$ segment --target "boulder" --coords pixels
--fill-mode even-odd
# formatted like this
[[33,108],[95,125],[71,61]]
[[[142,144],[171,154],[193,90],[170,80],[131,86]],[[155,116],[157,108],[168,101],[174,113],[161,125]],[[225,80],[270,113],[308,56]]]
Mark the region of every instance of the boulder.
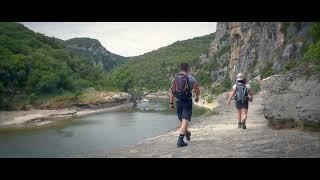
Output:
[[298,119],[301,121],[304,128],[309,129],[313,129],[320,130],[320,100],[319,96],[304,96],[296,106],[297,110]]
[[272,76],[268,78],[261,80],[260,85],[262,90],[261,94],[264,99],[263,106],[264,104],[264,115],[267,120],[270,127],[277,128],[291,128],[298,127],[302,129],[314,130],[319,131],[320,129],[320,90],[319,75],[313,75],[309,78],[300,71],[292,71],[284,75],[280,76]]

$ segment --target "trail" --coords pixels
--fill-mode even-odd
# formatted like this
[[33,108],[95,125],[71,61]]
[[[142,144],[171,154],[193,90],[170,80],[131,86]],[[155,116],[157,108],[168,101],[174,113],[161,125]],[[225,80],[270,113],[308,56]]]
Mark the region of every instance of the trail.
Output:
[[199,119],[199,123],[192,124],[190,127],[192,134],[191,140],[186,147],[178,148],[176,146],[177,137],[179,132],[175,130],[165,134],[145,140],[140,143],[120,149],[116,149],[109,152],[102,152],[86,156],[91,157],[121,157],[144,158],[234,158],[287,158],[305,158],[320,157],[320,132],[306,132],[295,129],[290,129],[276,130],[272,129],[267,126],[267,121],[264,117],[262,112],[263,108],[261,99],[258,94],[255,98],[254,102],[249,104],[249,112],[247,122],[247,130],[237,129],[236,110],[233,104],[229,107],[219,107],[219,115],[210,116]]

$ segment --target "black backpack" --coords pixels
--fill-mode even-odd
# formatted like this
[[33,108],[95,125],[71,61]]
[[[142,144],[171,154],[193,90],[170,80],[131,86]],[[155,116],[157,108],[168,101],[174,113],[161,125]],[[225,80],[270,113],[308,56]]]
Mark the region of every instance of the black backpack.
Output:
[[241,83],[237,83],[236,86],[236,94],[235,99],[237,102],[246,103],[247,103],[249,99],[248,94],[248,90],[245,84]]
[[173,84],[171,89],[174,95],[177,99],[190,99],[192,97],[192,93],[189,84],[190,84],[188,76],[188,74],[178,73],[174,79]]

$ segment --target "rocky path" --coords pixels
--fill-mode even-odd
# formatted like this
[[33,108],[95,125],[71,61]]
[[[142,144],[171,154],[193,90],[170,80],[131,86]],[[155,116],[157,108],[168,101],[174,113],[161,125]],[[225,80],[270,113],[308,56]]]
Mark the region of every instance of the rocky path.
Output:
[[295,129],[274,130],[267,127],[267,122],[264,118],[262,112],[261,98],[256,96],[255,101],[250,104],[249,114],[247,122],[247,130],[237,129],[237,124],[235,116],[236,110],[232,104],[229,108],[221,107],[219,115],[202,118],[199,123],[193,124],[190,129],[192,132],[192,138],[187,147],[177,148],[176,143],[178,131],[173,131],[166,134],[145,140],[138,144],[115,150],[108,152],[103,152],[87,156],[92,157],[132,157],[137,158],[141,157],[176,158],[185,158],[189,157],[194,158],[224,158],[228,157],[241,158],[252,157],[256,158],[291,157],[305,158],[314,157],[320,157],[320,132],[305,132]]

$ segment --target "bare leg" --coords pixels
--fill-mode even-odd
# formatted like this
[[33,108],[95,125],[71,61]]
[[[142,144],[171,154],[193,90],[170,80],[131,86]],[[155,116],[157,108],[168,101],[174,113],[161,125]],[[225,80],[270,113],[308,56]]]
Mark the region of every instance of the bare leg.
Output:
[[242,126],[241,121],[241,113],[242,113],[241,109],[237,111],[238,127],[239,128],[243,127]]
[[245,129],[246,129],[246,124],[247,114],[248,110],[246,109],[242,109],[242,121],[241,119],[242,123],[242,128]]
[[180,121],[180,125],[177,129],[177,132],[179,129],[179,132],[182,126],[182,121]]
[[186,144],[183,140],[185,135],[186,135],[186,131],[188,127],[188,121],[186,119],[182,119],[181,127],[180,129],[180,133],[177,143],[177,147],[180,147],[187,146],[187,142]]
[[184,134],[185,136],[188,126],[188,121],[186,119],[182,119],[181,127],[180,130],[180,134]]
[[187,120],[185,120],[186,124],[186,132],[190,131],[188,129],[189,125],[189,121]]
[[244,122],[246,121],[247,117],[248,110],[246,109],[242,109],[242,113],[241,117],[242,117],[241,121]]
[[241,122],[242,113],[242,109],[240,109],[237,111],[237,115],[238,123]]
[[[181,127],[182,127],[182,121],[180,121],[180,125],[177,130],[181,130]],[[191,132],[188,129],[189,126],[188,126],[188,123],[187,124],[186,132]],[[189,122],[187,121],[187,122]]]

